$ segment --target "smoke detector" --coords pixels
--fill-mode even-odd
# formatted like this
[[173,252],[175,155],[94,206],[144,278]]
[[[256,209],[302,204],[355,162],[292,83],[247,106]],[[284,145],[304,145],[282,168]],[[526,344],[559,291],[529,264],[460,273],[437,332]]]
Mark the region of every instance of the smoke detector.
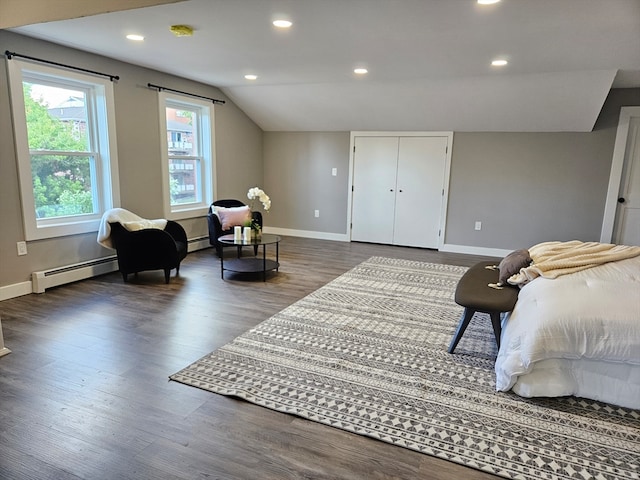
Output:
[[191,36],[193,35],[193,28],[187,25],[172,25],[171,27],[170,25],[170,30],[174,35],[178,37]]

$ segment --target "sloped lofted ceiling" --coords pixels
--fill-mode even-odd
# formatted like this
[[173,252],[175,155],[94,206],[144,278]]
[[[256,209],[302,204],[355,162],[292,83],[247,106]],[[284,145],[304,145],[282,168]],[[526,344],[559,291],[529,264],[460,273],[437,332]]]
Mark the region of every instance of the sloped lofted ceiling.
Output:
[[[610,88],[640,87],[640,0],[505,0],[493,5],[479,5],[473,0],[189,0],[180,2],[19,27],[16,32],[166,72],[218,87],[265,131],[438,130],[469,131],[591,131]],[[192,37],[176,37],[168,30],[172,24],[187,24],[195,29]],[[294,25],[287,30],[279,30],[270,23],[277,18],[288,18]],[[133,43],[124,37],[131,32],[145,35],[145,42]],[[495,58],[508,59],[508,65],[499,68],[490,65]],[[359,77],[352,72],[355,67],[366,67],[370,73]],[[258,80],[245,80],[244,74],[257,74]]]

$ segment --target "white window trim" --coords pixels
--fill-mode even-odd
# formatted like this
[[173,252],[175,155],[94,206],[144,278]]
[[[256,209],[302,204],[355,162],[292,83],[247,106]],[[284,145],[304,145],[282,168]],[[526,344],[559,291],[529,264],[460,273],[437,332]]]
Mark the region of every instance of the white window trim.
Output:
[[[209,207],[213,200],[214,192],[217,187],[216,183],[215,130],[215,113],[213,104],[206,101],[163,91],[158,92],[159,125],[161,134],[161,154],[162,186],[164,215],[167,219],[176,220],[205,216],[208,212]],[[171,207],[170,187],[169,157],[167,139],[167,128],[166,113],[167,101],[171,104],[184,104],[186,108],[196,106],[202,109],[199,137],[202,142],[202,155],[204,159],[204,164],[202,168],[202,177],[203,189],[201,203]]]
[[[13,59],[7,61],[9,76],[10,98],[12,109],[22,208],[25,236],[27,241],[94,232],[98,232],[103,212],[120,204],[120,197],[115,120],[115,106],[112,82],[108,79]],[[80,85],[100,86],[103,99],[94,106],[98,111],[98,116],[106,120],[106,128],[101,128],[96,137],[97,141],[96,150],[101,160],[97,162],[96,168],[103,174],[97,176],[101,183],[98,187],[99,193],[97,201],[99,206],[98,213],[51,219],[39,223],[35,213],[35,206],[23,91],[23,71],[31,72],[40,76],[49,76],[54,79],[67,79]],[[104,166],[108,162],[109,173],[104,175]]]

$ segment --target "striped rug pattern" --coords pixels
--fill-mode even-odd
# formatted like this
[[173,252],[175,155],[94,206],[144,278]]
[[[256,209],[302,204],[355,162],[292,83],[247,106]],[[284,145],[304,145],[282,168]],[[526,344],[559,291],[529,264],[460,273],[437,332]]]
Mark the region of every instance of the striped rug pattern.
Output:
[[640,412],[579,398],[523,399],[511,393],[496,393],[493,368],[496,352],[489,318],[477,313],[453,355],[446,351],[463,309],[453,302],[454,287],[467,268],[404,260],[373,257],[169,378],[175,381],[224,395],[234,396],[256,404],[475,468],[506,478],[527,480],[586,479],[640,479]]

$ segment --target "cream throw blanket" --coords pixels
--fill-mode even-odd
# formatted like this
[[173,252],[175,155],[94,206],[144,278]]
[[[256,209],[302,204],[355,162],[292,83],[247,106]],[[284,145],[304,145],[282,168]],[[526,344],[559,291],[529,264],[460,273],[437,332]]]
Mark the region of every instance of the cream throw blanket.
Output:
[[555,241],[540,243],[528,249],[533,262],[529,267],[523,268],[519,272],[508,279],[509,284],[521,286],[540,276],[551,279],[606,263],[634,257],[640,255],[640,247],[634,246],[607,244],[596,242],[582,242],[578,241],[560,242]]
[[167,219],[158,219],[150,220],[142,218],[135,214],[125,209],[119,208],[114,208],[105,212],[102,217],[97,238],[98,243],[107,248],[114,249],[110,236],[111,230],[109,223],[120,222],[128,231],[133,231],[150,228],[164,229],[167,223]]

